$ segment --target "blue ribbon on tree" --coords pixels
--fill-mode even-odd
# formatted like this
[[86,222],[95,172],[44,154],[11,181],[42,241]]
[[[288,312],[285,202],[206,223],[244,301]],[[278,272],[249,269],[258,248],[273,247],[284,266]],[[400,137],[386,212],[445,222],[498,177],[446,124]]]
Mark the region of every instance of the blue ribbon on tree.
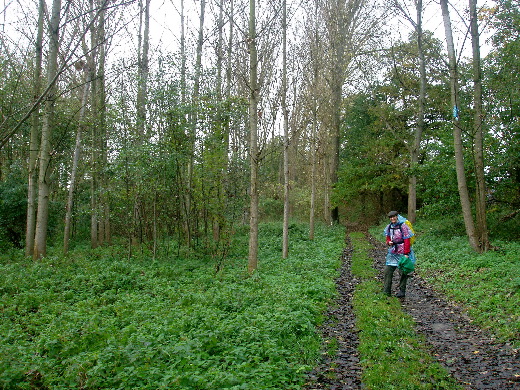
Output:
[[460,119],[459,118],[459,110],[457,106],[454,106],[453,109],[453,118],[456,120]]

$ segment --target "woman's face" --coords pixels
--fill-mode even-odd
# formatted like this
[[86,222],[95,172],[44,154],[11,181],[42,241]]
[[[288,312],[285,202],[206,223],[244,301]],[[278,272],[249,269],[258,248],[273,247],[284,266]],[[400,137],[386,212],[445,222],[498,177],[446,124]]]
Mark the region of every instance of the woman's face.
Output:
[[396,223],[398,218],[398,216],[397,215],[389,217],[391,223]]

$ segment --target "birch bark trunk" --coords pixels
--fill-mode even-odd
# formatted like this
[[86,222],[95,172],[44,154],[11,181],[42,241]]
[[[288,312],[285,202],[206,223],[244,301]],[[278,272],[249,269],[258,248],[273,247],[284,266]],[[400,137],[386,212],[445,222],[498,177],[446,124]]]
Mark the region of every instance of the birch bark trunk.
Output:
[[250,79],[249,113],[250,141],[250,163],[251,167],[250,178],[250,232],[249,243],[248,270],[250,274],[258,268],[258,207],[259,203],[258,186],[258,167],[259,163],[258,158],[258,133],[258,99],[259,93],[258,89],[257,66],[256,29],[256,7],[255,0],[250,0],[249,36],[248,39],[249,43]]
[[[29,149],[28,178],[28,202],[27,209],[26,232],[25,255],[32,256],[34,248],[35,229],[36,219],[36,203],[38,188],[37,181],[38,173],[37,166],[39,142],[38,140],[39,132],[39,110],[37,107],[32,114],[32,118]],[[33,82],[33,95],[36,102],[40,95],[42,87],[43,28],[44,14],[44,0],[40,0],[38,6],[38,21],[37,34],[35,46],[35,58]]]
[[282,103],[283,117],[284,139],[283,166],[284,174],[284,209],[283,232],[282,259],[286,259],[288,257],[289,249],[289,236],[288,232],[289,218],[289,132],[287,100],[287,29],[286,0],[283,0],[283,13],[282,20],[283,48],[282,71]]
[[47,72],[47,79],[51,85],[45,104],[40,146],[39,163],[38,192],[38,207],[37,211],[33,257],[35,260],[46,256],[47,238],[49,207],[49,182],[51,170],[51,146],[50,141],[54,123],[54,114],[56,87],[55,81],[58,70],[59,38],[60,15],[61,9],[61,0],[54,0],[52,8],[51,18],[49,26],[49,46]]

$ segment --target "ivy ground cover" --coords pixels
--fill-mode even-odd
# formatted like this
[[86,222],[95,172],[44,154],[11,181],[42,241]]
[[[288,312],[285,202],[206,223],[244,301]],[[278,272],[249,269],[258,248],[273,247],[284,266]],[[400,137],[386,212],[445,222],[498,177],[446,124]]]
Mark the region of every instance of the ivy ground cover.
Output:
[[145,256],[128,259],[123,249],[114,247],[90,251],[78,251],[66,258],[51,256],[39,262],[8,256],[1,258],[0,310],[0,388],[36,388],[129,389],[300,389],[306,373],[319,359],[320,337],[316,330],[325,306],[335,295],[334,278],[337,272],[344,243],[344,229],[319,228],[313,241],[309,241],[305,225],[292,225],[290,231],[290,257],[284,261],[281,257],[281,225],[261,225],[260,234],[259,271],[250,277],[246,272],[247,233],[238,233],[231,253],[217,274],[213,260],[205,258],[164,258],[153,261]]

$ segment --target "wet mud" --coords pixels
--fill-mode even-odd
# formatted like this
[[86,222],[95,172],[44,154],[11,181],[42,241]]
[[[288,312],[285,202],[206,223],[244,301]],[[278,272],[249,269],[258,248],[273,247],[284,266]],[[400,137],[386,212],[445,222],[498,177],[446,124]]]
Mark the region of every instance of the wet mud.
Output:
[[[417,275],[413,275],[408,284],[406,297],[400,300],[403,310],[414,318],[416,331],[425,336],[431,355],[463,386],[469,390],[497,389],[506,390],[520,390],[520,351],[513,348],[509,344],[497,341],[492,335],[475,325],[464,310],[433,289],[428,283]],[[326,322],[321,327],[324,343],[337,342],[338,352],[334,357],[324,352],[322,364],[309,374],[306,390],[328,389],[332,390],[363,389],[359,359],[357,351],[358,341],[355,320],[352,310],[352,295],[359,281],[353,278],[350,270],[352,250],[349,242],[342,255],[342,266],[340,275],[337,280],[338,300],[328,309]],[[374,248],[370,253],[381,280],[384,266],[385,245],[370,237],[369,240]],[[396,290],[398,283],[398,272],[396,272],[393,285]]]

